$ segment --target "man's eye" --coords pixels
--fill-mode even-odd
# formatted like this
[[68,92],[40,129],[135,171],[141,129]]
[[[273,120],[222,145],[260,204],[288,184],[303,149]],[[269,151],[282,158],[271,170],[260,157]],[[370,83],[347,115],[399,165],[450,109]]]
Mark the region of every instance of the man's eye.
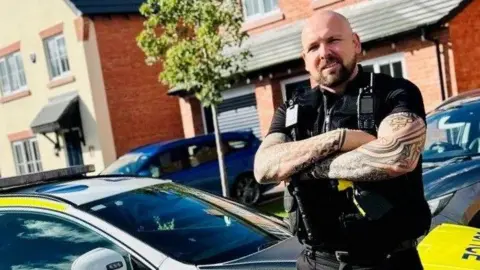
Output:
[[318,47],[318,45],[314,45],[314,46],[309,47],[308,52],[310,52],[316,50]]

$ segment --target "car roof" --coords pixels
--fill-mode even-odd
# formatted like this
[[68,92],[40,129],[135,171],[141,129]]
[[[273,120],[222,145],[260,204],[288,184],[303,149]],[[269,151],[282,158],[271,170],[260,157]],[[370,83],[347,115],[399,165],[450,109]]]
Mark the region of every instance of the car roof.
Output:
[[84,204],[122,193],[141,188],[159,184],[169,183],[172,181],[140,177],[97,177],[95,178],[45,184],[39,185],[18,190],[15,194],[36,195],[49,195],[47,196],[58,198],[76,205],[80,205]]
[[477,105],[476,104],[480,103],[480,89],[474,89],[476,90],[472,90],[464,92],[463,92],[455,96],[453,96],[442,102],[432,110],[429,114],[432,114],[438,111],[443,111],[455,107],[462,105],[473,104]]
[[[202,135],[189,138],[174,139],[172,140],[157,142],[141,146],[130,150],[127,154],[135,153],[150,154],[154,154],[163,148],[169,147],[174,147],[185,144],[196,143],[212,140],[215,138],[213,133],[209,133],[211,134]],[[252,138],[253,134],[251,131],[238,131],[234,132],[225,132],[221,134],[221,137],[226,140],[237,139],[247,140]]]

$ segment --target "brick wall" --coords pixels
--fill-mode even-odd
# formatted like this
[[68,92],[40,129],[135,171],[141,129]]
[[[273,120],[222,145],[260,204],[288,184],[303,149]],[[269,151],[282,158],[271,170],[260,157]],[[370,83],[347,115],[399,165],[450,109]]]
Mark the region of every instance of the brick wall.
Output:
[[480,62],[480,35],[479,36],[480,26],[480,1],[471,1],[471,3],[451,21],[449,27],[452,40],[458,88],[458,92],[462,92],[478,88],[480,88],[480,70],[475,65]]
[[179,98],[179,101],[183,126],[184,135],[186,138],[193,137],[199,135],[204,134],[204,128],[202,116],[202,110],[203,108],[199,100],[192,96]]
[[263,137],[266,135],[270,127],[271,121],[275,112],[276,108],[282,103],[282,96],[281,91],[280,84],[279,80],[272,80],[268,79],[255,83],[255,92],[260,125],[261,135]]
[[[395,43],[395,45],[392,49],[392,43],[385,43],[376,45],[375,48],[367,50],[366,56],[361,56],[361,60],[366,60],[397,53],[403,53],[405,61],[406,77],[420,88],[423,97],[426,110],[428,111],[432,109],[442,101],[440,80],[437,62],[436,48],[434,43],[426,40],[422,41],[420,37],[416,36],[411,36]],[[441,54],[444,82],[447,93],[448,92],[447,96],[456,91],[453,81],[455,80],[449,60],[448,54]],[[433,33],[433,37],[438,38],[443,46],[441,48],[442,50],[447,48],[448,42],[448,31],[445,30]]]
[[148,67],[144,62],[144,53],[137,47],[135,38],[142,29],[142,20],[140,16],[111,16],[107,17],[92,17],[96,33],[104,80],[116,151],[118,157],[134,147],[153,142],[183,137],[183,131],[178,99],[166,95],[168,88],[158,83],[158,75],[161,70],[160,66],[154,67]]
[[266,30],[274,28],[287,24],[294,22],[294,21],[307,18],[312,15],[314,11],[326,9],[336,9],[348,5],[357,3],[366,0],[277,0],[280,9],[283,14],[284,19],[270,23],[264,24],[257,24],[256,27],[249,27],[249,34],[253,34],[260,33]]

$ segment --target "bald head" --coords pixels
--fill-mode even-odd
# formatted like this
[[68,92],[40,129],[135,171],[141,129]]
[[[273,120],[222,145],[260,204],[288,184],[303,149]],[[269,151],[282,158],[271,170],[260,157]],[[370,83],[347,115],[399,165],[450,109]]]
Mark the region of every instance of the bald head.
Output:
[[320,11],[308,18],[302,32],[302,56],[305,62],[306,69],[317,82],[321,85],[329,87],[334,87],[344,84],[351,76],[356,66],[357,59],[357,55],[361,50],[359,38],[353,31],[348,19],[336,12],[332,11]]
[[302,34],[302,44],[304,39],[304,36],[309,34],[316,29],[321,28],[337,28],[343,32],[347,34],[353,34],[353,31],[349,22],[348,19],[341,14],[336,12],[326,10],[328,11],[322,11],[314,13],[315,14],[308,18],[306,24],[303,29]]

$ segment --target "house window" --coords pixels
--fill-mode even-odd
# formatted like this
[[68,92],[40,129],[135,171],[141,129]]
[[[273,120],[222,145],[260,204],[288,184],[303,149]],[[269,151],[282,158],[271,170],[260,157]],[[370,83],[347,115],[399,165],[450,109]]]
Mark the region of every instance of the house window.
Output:
[[0,89],[3,96],[8,95],[18,91],[26,89],[26,79],[24,71],[23,63],[20,52],[15,52],[17,53],[10,54],[4,57],[0,58]]
[[245,16],[248,19],[253,19],[259,17],[261,17],[268,13],[275,11],[278,9],[278,0],[244,0],[243,2],[244,6]]
[[310,76],[307,74],[287,79],[280,82],[283,99],[285,101],[286,101],[292,98],[294,94],[296,94],[300,95],[306,91],[308,91],[312,88],[310,80]]
[[16,168],[17,174],[20,175],[42,171],[42,166],[38,146],[37,138],[27,139],[28,140],[17,141],[13,143],[13,151]]
[[393,56],[388,56],[374,59],[365,61],[361,63],[364,70],[368,72],[382,73],[398,78],[406,78],[405,69],[403,55],[391,55]]
[[45,40],[46,51],[49,70],[51,78],[61,77],[62,76],[69,73],[70,69],[67,53],[64,36],[62,35],[56,35]]

